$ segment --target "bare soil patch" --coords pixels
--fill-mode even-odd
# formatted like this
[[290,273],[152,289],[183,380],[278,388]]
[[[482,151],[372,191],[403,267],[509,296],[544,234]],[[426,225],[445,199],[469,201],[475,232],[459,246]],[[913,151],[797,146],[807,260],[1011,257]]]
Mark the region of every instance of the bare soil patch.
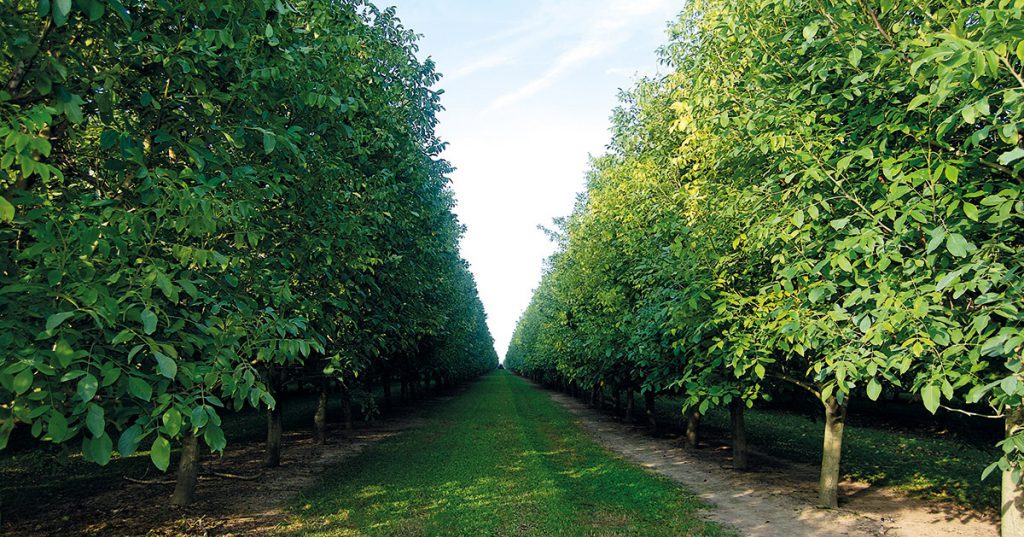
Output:
[[806,537],[851,536],[917,537],[924,535],[939,536],[994,537],[998,535],[998,522],[992,514],[980,513],[946,503],[925,501],[908,497],[896,491],[863,483],[847,481],[841,484],[840,508],[835,510],[815,508],[818,469],[814,466],[751,453],[752,471],[736,472],[731,469],[731,455],[729,447],[715,442],[698,450],[685,450],[674,439],[649,437],[641,427],[622,423],[564,394],[552,393],[551,397],[575,415],[583,427],[605,446],[653,472],[666,476],[684,485],[713,506],[708,514],[711,519],[737,530],[740,535],[755,537]]
[[[205,453],[194,504],[186,508],[175,508],[168,503],[174,484],[147,484],[125,481],[117,487],[98,491],[85,501],[71,501],[44,506],[37,516],[9,521],[5,519],[0,535],[39,536],[93,535],[154,536],[241,536],[277,534],[287,530],[291,519],[285,507],[303,489],[314,485],[329,466],[359,453],[368,446],[417,425],[431,403],[422,403],[415,408],[404,409],[395,415],[377,419],[372,425],[364,425],[349,433],[332,423],[326,445],[316,444],[308,431],[285,433],[281,467],[270,469],[263,468],[263,444],[259,442],[230,444],[222,457]],[[253,481],[218,477],[214,473],[259,477]],[[154,476],[158,480],[173,479],[173,473]]]

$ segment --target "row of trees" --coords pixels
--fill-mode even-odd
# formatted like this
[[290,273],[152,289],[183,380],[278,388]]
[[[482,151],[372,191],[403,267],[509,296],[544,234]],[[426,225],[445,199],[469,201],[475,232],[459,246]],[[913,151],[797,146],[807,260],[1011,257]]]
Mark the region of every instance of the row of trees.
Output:
[[84,458],[101,464],[144,448],[159,469],[168,469],[172,445],[183,445],[175,502],[189,503],[196,479],[199,438],[213,451],[224,450],[223,416],[246,407],[268,408],[268,465],[279,460],[281,405],[274,395],[288,383],[319,387],[323,393],[315,421],[322,438],[327,391],[337,388],[346,398],[357,385],[399,381],[410,390],[427,380],[447,385],[480,374],[498,363],[474,281],[457,249],[462,229],[456,218],[435,128],[440,93],[429,89],[439,79],[431,62],[418,60],[414,34],[401,26],[394,13],[357,0],[218,0],[214,1],[14,0],[0,3],[0,313],[0,451],[14,434],[81,448]]
[[835,508],[844,418],[851,397],[918,396],[929,411],[989,407],[1007,423],[1002,457],[985,471],[1003,473],[1003,535],[1024,535],[1021,476],[1024,453],[1024,379],[1022,375],[1024,271],[1024,142],[1024,2],[1017,0],[942,1],[898,0],[694,0],[683,12],[660,55],[671,74],[642,81],[625,94],[613,117],[613,138],[607,154],[593,160],[586,193],[555,233],[559,245],[509,347],[505,365],[523,375],[586,389],[604,385],[653,394],[680,393],[692,428],[710,407],[729,406],[741,434],[743,410],[787,386],[812,393],[826,415],[819,503]]

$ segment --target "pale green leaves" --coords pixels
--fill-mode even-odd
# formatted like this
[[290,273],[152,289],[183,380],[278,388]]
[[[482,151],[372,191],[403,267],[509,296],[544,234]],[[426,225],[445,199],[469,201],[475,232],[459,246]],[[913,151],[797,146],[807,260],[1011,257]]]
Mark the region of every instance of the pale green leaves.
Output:
[[168,468],[170,463],[171,445],[167,438],[161,436],[157,436],[152,443],[150,450],[150,456],[151,460],[156,467],[162,471],[166,471]]
[[941,398],[941,391],[939,387],[935,385],[928,385],[921,388],[920,393],[923,402],[927,410],[933,414],[936,413],[939,407]]
[[859,67],[863,55],[862,51],[858,48],[854,48],[850,50],[848,59],[853,67]]
[[15,214],[15,208],[4,196],[0,196],[0,223],[5,223],[13,221]]

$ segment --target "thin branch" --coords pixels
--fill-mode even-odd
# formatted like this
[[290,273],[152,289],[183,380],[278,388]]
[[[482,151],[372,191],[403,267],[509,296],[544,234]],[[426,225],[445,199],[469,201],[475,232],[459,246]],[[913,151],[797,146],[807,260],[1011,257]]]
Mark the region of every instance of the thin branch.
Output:
[[981,414],[945,406],[946,405],[939,405],[939,407],[945,410],[962,414],[969,416],[974,417],[989,419],[1002,419],[1006,416],[1002,414],[997,415],[993,415]]
[[778,373],[771,373],[768,375],[793,384],[806,390],[820,399],[822,393],[811,384],[787,375]]

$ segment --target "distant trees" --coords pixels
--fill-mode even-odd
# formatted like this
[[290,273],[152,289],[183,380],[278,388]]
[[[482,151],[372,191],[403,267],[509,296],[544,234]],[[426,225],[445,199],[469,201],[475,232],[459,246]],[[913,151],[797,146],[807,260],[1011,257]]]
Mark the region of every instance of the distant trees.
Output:
[[439,93],[429,89],[439,79],[431,62],[416,59],[414,34],[400,25],[393,12],[358,1],[119,2],[115,0],[6,1],[0,7],[0,312],[0,450],[21,427],[43,442],[80,443],[84,458],[105,465],[115,451],[123,456],[145,448],[158,469],[168,469],[172,444],[184,445],[175,503],[191,501],[200,438],[214,452],[225,448],[224,409],[269,408],[268,463],[276,464],[280,433],[278,391],[287,381],[322,386],[325,398],[335,384],[348,399],[353,385],[399,374],[408,381],[457,382],[493,368],[497,362],[473,279],[457,250],[462,228],[454,217],[441,141],[434,134]]
[[1004,535],[1024,532],[1021,489],[1022,433],[1022,237],[1024,149],[1020,134],[1024,88],[1024,3],[1009,1],[954,2],[755,0],[703,0],[689,3],[661,56],[673,71],[662,79],[641,81],[616,113],[610,154],[595,160],[586,196],[563,227],[562,243],[513,338],[505,365],[526,375],[589,385],[626,377],[643,391],[680,390],[687,408],[703,413],[712,405],[748,406],[787,383],[820,399],[826,416],[819,502],[835,507],[844,418],[851,397],[878,398],[883,391],[918,395],[930,412],[977,403],[988,405],[1008,422],[1002,457],[984,473],[1000,470],[1004,476]]

